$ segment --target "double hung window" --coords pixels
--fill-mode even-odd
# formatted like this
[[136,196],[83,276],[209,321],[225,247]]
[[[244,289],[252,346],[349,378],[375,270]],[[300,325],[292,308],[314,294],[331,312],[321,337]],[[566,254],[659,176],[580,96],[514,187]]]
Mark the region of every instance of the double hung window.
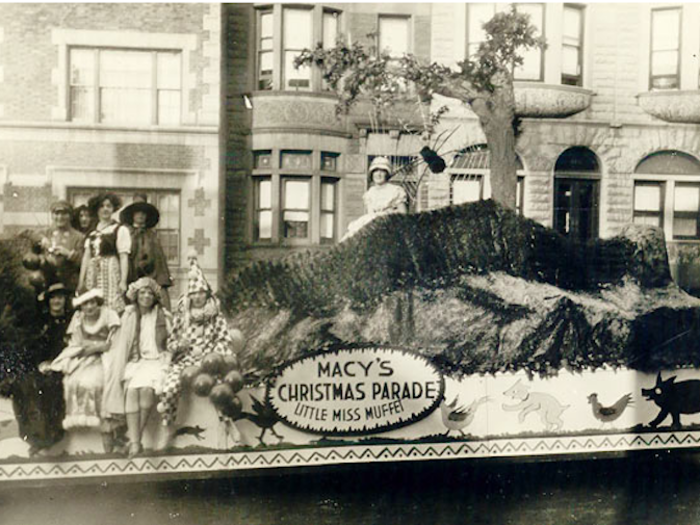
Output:
[[144,125],[176,125],[181,122],[182,104],[182,75],[181,52],[173,51],[71,47],[69,53],[69,77],[70,119],[75,122]]

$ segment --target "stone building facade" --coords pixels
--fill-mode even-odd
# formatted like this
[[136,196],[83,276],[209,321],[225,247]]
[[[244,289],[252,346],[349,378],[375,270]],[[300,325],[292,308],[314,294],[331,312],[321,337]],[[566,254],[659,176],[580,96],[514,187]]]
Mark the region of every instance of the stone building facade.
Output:
[[[653,223],[664,228],[675,278],[690,289],[700,285],[694,262],[700,257],[700,5],[691,3],[575,4],[516,4],[516,8],[528,13],[547,41],[547,49],[529,52],[516,75],[517,112],[524,120],[517,146],[520,161],[518,209],[526,216],[580,239],[615,236],[629,222]],[[363,213],[361,196],[367,188],[366,168],[373,155],[388,155],[399,164],[416,157],[421,147],[421,115],[409,107],[392,121],[380,121],[370,108],[359,106],[348,117],[335,117],[334,102],[316,71],[291,71],[290,58],[296,49],[330,44],[337,34],[354,41],[372,32],[378,43],[396,53],[411,52],[422,58],[453,65],[480,42],[480,24],[506,5],[461,3],[405,4],[366,4],[230,5],[224,7],[225,130],[227,203],[226,224],[227,263],[231,268],[251,260],[277,256],[298,249],[319,249],[338,240],[351,220]],[[488,151],[476,117],[462,105],[446,99],[434,103],[450,106],[434,136],[450,137],[439,148],[449,164],[444,174],[407,177],[402,183],[414,190],[413,209],[425,209],[489,196]]]
[[52,200],[67,199],[78,205],[102,188],[116,191],[128,203],[135,193],[145,193],[161,210],[159,230],[176,283],[174,293],[178,292],[187,269],[187,252],[195,248],[208,275],[216,284],[221,267],[220,171],[221,5],[215,4],[5,4],[0,7],[0,234],[6,237],[24,229],[42,227],[50,222],[49,207]]

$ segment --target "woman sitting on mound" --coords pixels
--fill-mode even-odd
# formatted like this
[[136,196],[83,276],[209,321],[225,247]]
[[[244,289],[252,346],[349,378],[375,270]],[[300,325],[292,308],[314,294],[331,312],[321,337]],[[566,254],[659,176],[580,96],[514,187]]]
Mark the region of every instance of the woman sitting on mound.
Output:
[[348,224],[348,230],[341,242],[349,238],[365,226],[378,217],[393,213],[407,213],[407,196],[405,191],[399,186],[388,182],[392,175],[390,161],[385,157],[375,157],[372,162],[369,169],[369,175],[372,185],[363,196],[366,214]]
[[180,394],[182,386],[181,373],[187,367],[200,366],[205,355],[214,352],[224,355],[232,354],[233,341],[218,301],[205,278],[197,262],[196,257],[190,257],[190,266],[187,292],[179,299],[173,322],[173,329],[168,342],[168,347],[172,355],[172,362],[168,369],[161,399],[157,407],[163,418],[162,422],[168,431],[164,447],[169,445],[174,434],[173,424],[176,418]]

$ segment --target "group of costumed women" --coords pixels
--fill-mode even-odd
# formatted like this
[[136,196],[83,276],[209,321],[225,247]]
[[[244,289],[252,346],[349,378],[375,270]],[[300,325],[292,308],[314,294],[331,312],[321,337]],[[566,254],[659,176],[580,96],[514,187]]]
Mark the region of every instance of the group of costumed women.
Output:
[[[45,308],[41,348],[33,358],[35,369],[16,383],[12,397],[20,432],[30,445],[30,454],[47,449],[62,439],[65,430],[87,427],[100,428],[105,451],[124,449],[130,457],[142,451],[142,432],[155,406],[166,431],[163,447],[171,443],[182,384],[181,371],[200,364],[207,353],[231,354],[233,342],[220,307],[195,258],[190,259],[188,289],[179,300],[173,315],[167,290],[171,283],[166,260],[155,231],[159,218],[158,209],[146,202],[144,196],[134,195],[134,202],[120,211],[121,201],[115,194],[102,193],[74,212],[68,202],[60,201],[51,206],[53,225],[41,238],[41,246],[55,271],[50,285],[39,297]],[[369,167],[370,188],[364,195],[366,214],[349,224],[344,241],[375,219],[388,214],[407,212],[407,196],[402,187],[388,183],[392,170],[390,160],[377,156]],[[71,304],[68,298],[78,291]],[[70,306],[77,309],[71,318]]]
[[[187,290],[171,314],[167,289],[171,283],[166,260],[154,229],[160,219],[157,208],[139,198],[119,212],[120,222],[112,219],[122,203],[115,194],[105,193],[92,198],[86,209],[76,211],[75,225],[86,229],[84,234],[71,226],[69,217],[73,211],[68,203],[60,201],[52,206],[53,226],[40,238],[45,258],[53,257],[53,282],[38,297],[45,310],[45,324],[37,356],[32,360],[36,368],[15,383],[12,394],[13,405],[22,436],[30,445],[30,455],[49,449],[63,438],[65,431],[81,428],[100,428],[105,452],[123,452],[132,457],[142,451],[142,434],[156,405],[165,431],[162,447],[169,446],[173,438],[181,385],[180,371],[186,366],[199,365],[205,355],[213,351],[226,355],[232,353],[232,340],[218,302],[194,256],[190,258]],[[32,425],[32,416],[41,411],[40,423]]]

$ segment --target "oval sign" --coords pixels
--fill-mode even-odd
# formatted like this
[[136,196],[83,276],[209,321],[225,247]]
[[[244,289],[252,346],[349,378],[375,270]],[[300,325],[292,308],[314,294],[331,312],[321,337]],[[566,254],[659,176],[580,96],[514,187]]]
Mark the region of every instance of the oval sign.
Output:
[[371,346],[359,348],[341,348],[300,358],[285,365],[268,386],[268,399],[282,421],[296,429],[324,435],[353,435],[370,434],[400,427],[419,421],[428,415],[436,408],[444,393],[444,379],[439,370],[424,357],[408,351],[392,348]]

